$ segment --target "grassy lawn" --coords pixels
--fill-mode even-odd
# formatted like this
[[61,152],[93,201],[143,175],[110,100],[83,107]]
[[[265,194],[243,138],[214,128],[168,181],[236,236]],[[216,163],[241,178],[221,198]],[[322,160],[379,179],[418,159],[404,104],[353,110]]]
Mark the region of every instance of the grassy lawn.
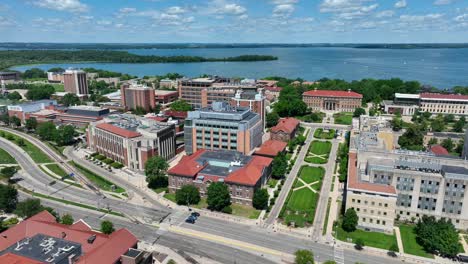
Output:
[[57,92],[62,92],[66,91],[64,89],[64,84],[49,84],[52,85],[54,88],[56,93]]
[[166,187],[162,187],[160,188],[152,189],[153,191],[159,194],[159,193],[166,192],[166,193],[168,192],[168,188]]
[[317,128],[314,133],[314,137],[318,139],[333,139],[335,135],[335,130],[333,129],[331,129],[326,132],[321,128]]
[[57,175],[61,177],[65,177],[69,175],[61,168],[61,167],[56,164],[49,164],[45,165],[47,168]]
[[16,160],[12,157],[9,153],[2,149],[0,149],[0,164],[17,164]]
[[[83,167],[78,164],[77,164],[72,161],[72,162],[69,163],[72,165],[76,168],[87,178],[94,183],[101,189],[107,191],[112,191],[118,193],[122,193],[126,191],[122,188],[113,183],[106,179]],[[111,186],[113,185],[115,186],[115,190],[113,191]]]
[[164,195],[164,199],[165,198],[175,203],[176,203],[175,193],[167,193]]
[[434,258],[432,254],[426,252],[423,248],[423,247],[418,244],[416,240],[416,235],[414,232],[414,227],[409,225],[400,225],[399,227],[402,241],[404,250],[405,253],[423,257],[430,258]]
[[317,202],[318,195],[312,195],[315,193],[311,192],[308,188],[304,188],[293,192],[287,205],[288,205],[289,208],[299,210],[297,211],[302,211],[311,209],[313,205]]
[[358,229],[356,231],[349,233],[345,231],[341,228],[340,222],[334,229],[335,231],[335,235],[339,240],[348,242],[348,239],[352,239],[349,242],[353,243],[355,241],[360,237],[364,242],[365,246],[373,247],[388,250],[393,244],[397,244],[396,236],[378,232],[370,232]]
[[342,113],[337,113],[333,115],[335,122],[335,124],[351,125],[352,123],[353,113],[344,112]]
[[2,131],[8,139],[8,137],[10,137],[14,140],[13,142],[18,145],[18,139],[21,138],[24,140],[24,145],[20,147],[32,158],[34,162],[39,163],[51,163],[52,161],[47,155],[34,145],[27,140],[23,138],[5,131]]
[[330,196],[328,199],[326,215],[323,228],[322,233],[323,237],[325,235],[327,231],[327,227],[329,218],[330,210],[332,200]]
[[[330,153],[332,145],[331,142],[325,141],[313,141],[309,149],[308,154],[304,160],[307,162],[317,164],[324,164],[328,162],[329,153]],[[321,155],[320,157],[312,156],[311,157],[312,154]]]
[[271,178],[268,180],[268,185],[270,188],[274,188],[277,184],[279,180]]
[[293,188],[297,188],[305,185],[300,181],[298,180],[297,179],[293,187]]
[[325,173],[325,170],[321,167],[302,166],[300,171],[299,176],[303,181],[309,184],[310,183],[311,183],[322,180]]
[[296,227],[304,227],[307,223],[311,224],[313,222],[319,194],[313,193],[309,188],[304,188],[296,191],[292,191],[283,209],[284,211],[284,219],[286,223],[294,222]]
[[242,205],[233,203],[231,206],[232,210],[232,215],[240,216],[243,217],[251,219],[256,219],[259,217],[260,213],[260,211],[250,206]]

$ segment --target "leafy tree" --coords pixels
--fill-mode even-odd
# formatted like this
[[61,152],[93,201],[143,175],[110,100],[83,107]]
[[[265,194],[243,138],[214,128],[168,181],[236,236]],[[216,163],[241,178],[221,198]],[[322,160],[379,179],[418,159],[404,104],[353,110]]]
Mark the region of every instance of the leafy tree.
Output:
[[11,185],[6,185],[0,184],[0,210],[2,210],[6,212],[6,213],[10,213],[14,211],[18,202],[18,193],[16,189]]
[[444,122],[447,123],[454,122],[455,118],[456,117],[452,114],[447,114],[449,115],[445,115],[444,118]]
[[274,110],[278,113],[278,115],[282,117],[299,116],[303,116],[307,111],[307,105],[302,101],[301,94],[298,88],[291,85],[285,87],[281,90],[280,95],[278,101],[274,106]]
[[265,209],[268,205],[268,201],[269,197],[268,192],[266,189],[259,189],[255,191],[252,202],[254,208],[261,210]]
[[442,141],[441,146],[442,146],[450,152],[452,151],[455,145],[454,144],[454,143],[451,138],[447,138]]
[[185,185],[176,191],[176,200],[178,205],[187,205],[198,204],[200,201],[200,194],[198,188],[192,185]]
[[10,123],[10,118],[8,114],[8,113],[4,114],[0,116],[0,121],[2,121],[7,127]]
[[55,88],[51,85],[45,84],[47,85],[35,85],[33,86],[27,91],[26,96],[27,99],[35,101],[35,100],[48,99],[50,98],[53,93],[55,93]]
[[61,100],[61,103],[66,106],[68,107],[69,106],[76,105],[80,104],[80,100],[78,96],[76,94],[68,93],[66,95],[65,94]]
[[313,252],[312,252],[308,250],[297,250],[295,253],[295,264],[314,264],[314,257]]
[[101,232],[108,235],[114,232],[115,231],[114,226],[112,222],[107,220],[105,220],[101,222]]
[[31,117],[27,119],[26,118],[25,125],[26,129],[29,130],[35,130],[37,128],[38,124],[37,119],[35,117]]
[[17,138],[17,145],[21,147],[25,146],[26,144],[25,145],[25,140],[22,138]]
[[61,219],[61,223],[67,225],[71,225],[75,222],[74,221],[73,217],[69,214],[64,214],[66,215],[63,215]]
[[395,117],[394,117],[391,122],[392,127],[393,131],[399,131],[401,130],[403,126],[403,122],[401,118]]
[[266,126],[268,127],[272,127],[276,125],[277,125],[278,122],[280,117],[279,116],[276,112],[273,111],[273,112],[267,114],[266,117]]
[[428,143],[429,146],[438,144],[438,142],[437,138],[431,138]]
[[227,185],[221,182],[214,182],[216,183],[211,183],[207,189],[207,199],[208,209],[212,210],[219,211],[223,210],[225,207],[229,207],[231,205],[230,194]]
[[423,147],[423,135],[420,129],[416,126],[412,125],[399,137],[398,142],[401,148],[407,149],[410,150],[421,150]]
[[174,102],[173,102],[170,107],[172,111],[191,111],[192,109],[191,105],[185,101],[183,100],[178,100]]
[[16,116],[11,116],[10,119],[9,123],[11,123],[9,124],[15,127],[17,127],[21,126],[21,120]]
[[7,97],[8,99],[13,101],[17,101],[22,99],[22,97],[20,93],[16,91],[13,92],[8,94]]
[[47,71],[50,72],[64,72],[65,70],[63,68],[59,67],[55,67],[51,68]]
[[22,217],[28,218],[44,210],[44,208],[41,204],[39,199],[32,199],[30,198],[18,203],[17,202],[15,213],[16,214]]
[[356,212],[353,207],[346,210],[346,211],[343,218],[342,227],[346,232],[351,232],[355,231],[358,223],[358,217]]
[[460,155],[462,154],[464,146],[464,140],[460,140],[457,145],[454,151]]
[[49,141],[55,140],[57,134],[57,130],[55,125],[51,122],[44,122],[37,125],[37,127],[36,132],[42,140]]
[[360,108],[356,108],[353,114],[353,117],[360,117],[361,115],[365,115],[366,113],[365,109],[358,107]]
[[431,125],[432,131],[436,132],[440,132],[444,130],[445,126],[445,124],[443,118],[439,117],[436,117],[431,123]]
[[323,263],[324,264],[338,264],[336,262],[331,260],[328,260]]
[[26,79],[43,78],[47,78],[47,73],[46,73],[42,70],[38,68],[32,68],[27,70],[22,74],[22,78]]
[[154,156],[147,160],[145,164],[145,171],[146,179],[149,188],[156,188],[167,187],[168,185],[168,179],[166,175],[167,170],[169,166],[168,164],[162,157],[158,156]]
[[56,136],[55,140],[57,144],[61,146],[65,145],[69,145],[73,143],[74,139],[75,130],[73,126],[69,125],[64,125],[66,126],[60,126],[56,131]]
[[363,239],[362,238],[358,238],[357,240],[356,238],[355,244],[355,248],[358,250],[362,250],[364,248],[365,244]]
[[13,177],[16,172],[17,172],[17,168],[14,166],[8,166],[6,167],[2,167],[4,168],[0,169],[0,174],[5,177],[9,179],[9,178]]
[[288,165],[287,159],[285,153],[282,152],[275,156],[272,163],[272,177],[276,179],[278,179],[282,178],[286,174]]
[[460,119],[456,121],[453,126],[453,131],[456,132],[460,133],[463,132],[464,126],[465,126],[465,122],[461,119]]
[[415,230],[417,242],[428,252],[433,253],[439,252],[442,256],[455,257],[462,249],[461,242],[460,244],[458,231],[457,231],[451,221],[443,218],[436,220],[434,216],[423,215],[419,220],[414,230]]

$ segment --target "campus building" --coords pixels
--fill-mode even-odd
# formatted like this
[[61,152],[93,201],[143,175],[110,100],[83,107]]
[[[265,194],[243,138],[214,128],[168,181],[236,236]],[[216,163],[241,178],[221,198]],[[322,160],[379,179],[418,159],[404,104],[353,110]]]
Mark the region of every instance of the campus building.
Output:
[[91,123],[87,130],[87,134],[88,148],[120,163],[132,170],[139,171],[143,171],[146,161],[150,158],[156,155],[168,160],[175,156],[176,146],[175,138],[176,134],[174,124],[162,123],[156,121],[152,119],[126,114],[111,114],[100,121]]
[[86,127],[89,123],[94,122],[101,120],[110,113],[109,109],[100,107],[81,105],[76,106],[71,106],[64,110],[56,114],[54,122],[61,124],[70,124],[79,127]]
[[265,105],[265,97],[261,91],[257,92],[254,90],[249,90],[245,91],[241,90],[237,90],[235,95],[230,102],[232,106],[237,107],[244,107],[248,108],[253,112],[258,114],[261,118],[263,127],[265,127],[265,120],[266,116]]
[[259,115],[253,112],[248,108],[240,107],[232,107],[226,102],[214,102],[212,106],[189,112],[184,127],[185,148],[188,155],[196,152],[200,149],[219,150],[236,150],[246,155],[262,143],[263,128],[262,121]]
[[0,81],[15,81],[20,79],[20,73],[18,72],[0,72]]
[[468,183],[468,161],[455,157],[444,155],[437,155],[431,152],[410,151],[395,149],[392,131],[385,131],[375,126],[367,130],[352,130],[350,140],[350,149],[348,165],[348,175],[346,191],[346,208],[354,208],[359,216],[358,226],[363,229],[393,233],[394,219],[407,220],[417,219],[425,215],[449,219],[458,229],[466,229],[468,225],[468,192],[466,187]]
[[232,80],[232,79],[214,76],[216,77],[185,79],[180,79],[178,88],[179,94],[179,98],[188,102],[193,108],[197,109],[207,107],[216,101],[220,101],[229,102],[235,95],[237,90],[252,90],[257,91],[255,80],[250,80],[246,79],[241,81]]
[[81,96],[88,95],[89,93],[87,79],[87,73],[81,70],[74,70],[70,69],[65,71],[63,75],[65,92],[76,94],[76,95]]
[[435,115],[440,114],[451,114],[458,116],[468,115],[468,95],[450,94],[431,93],[411,94],[406,94],[396,93],[393,101],[384,101],[383,105],[385,112],[393,114],[394,113],[399,112],[403,115],[413,115],[418,110],[422,112],[428,112]]
[[363,96],[361,94],[354,92],[350,90],[346,91],[328,90],[319,90],[315,89],[315,90],[308,91],[303,93],[303,100],[309,108],[313,111],[325,111],[348,112],[353,112],[357,108],[361,107],[362,101]]
[[55,100],[39,100],[37,101],[23,103],[15,105],[8,105],[7,107],[8,111],[8,115],[11,117],[14,116],[18,117],[21,121],[23,124],[27,118],[28,119],[31,113],[37,112],[41,110],[54,110],[57,105],[57,101]]
[[134,83],[126,83],[121,85],[121,103],[124,107],[127,110],[141,108],[146,111],[150,111],[156,107],[155,99],[155,90],[152,88],[145,85],[141,85]]
[[155,95],[155,99],[156,103],[164,106],[173,102],[177,100],[179,96],[179,93],[176,91],[158,90],[156,90],[154,91]]
[[228,186],[230,193],[232,202],[247,205],[252,205],[252,200],[255,190],[262,188],[267,183],[272,171],[271,166],[273,159],[260,156],[248,156],[235,151],[227,151],[223,150],[217,151],[210,151],[202,149],[197,151],[189,156],[184,156],[177,165],[168,170],[169,180],[169,192],[173,193],[185,185],[193,185],[198,188],[202,197],[206,196],[207,188],[211,182],[223,182]]
[[81,264],[96,263],[124,263],[143,264],[152,263],[152,254],[138,249],[137,248],[138,241],[136,237],[126,229],[119,229],[108,235],[99,232],[93,231],[89,225],[81,219],[70,225],[65,225],[56,222],[56,218],[46,210],[23,221],[1,233],[0,248],[0,263],[23,264],[23,263],[36,264],[56,263],[60,264],[67,263]]
[[64,83],[64,72],[47,72],[47,76],[49,84],[50,83]]
[[271,128],[270,132],[272,140],[276,140],[280,141],[287,142],[294,138],[299,127],[300,123],[300,121],[295,118],[287,117],[288,118],[284,118],[280,119],[277,125]]

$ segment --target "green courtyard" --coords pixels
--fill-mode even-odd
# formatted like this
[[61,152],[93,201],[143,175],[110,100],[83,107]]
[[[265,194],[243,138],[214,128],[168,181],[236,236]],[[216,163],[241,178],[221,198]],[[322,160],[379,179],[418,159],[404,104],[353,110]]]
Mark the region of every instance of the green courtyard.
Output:
[[286,224],[290,224],[294,223],[295,226],[302,227],[313,223],[320,190],[325,171],[322,167],[302,166],[293,188],[290,192],[283,208],[281,212],[280,218],[282,218]]
[[314,137],[318,139],[333,139],[335,135],[335,130],[333,129],[325,130],[325,132],[323,128],[317,128],[314,133]]
[[307,154],[305,158],[303,159],[307,162],[317,164],[324,164],[328,162],[328,160],[332,145],[332,143],[328,141],[313,141],[310,146]]
[[405,253],[423,257],[430,258],[434,258],[432,254],[426,252],[422,246],[418,244],[416,239],[416,235],[414,231],[414,226],[408,225],[400,225],[399,227],[402,241],[404,250]]
[[353,113],[347,112],[343,112],[341,113],[337,113],[333,115],[335,123],[335,124],[350,125],[352,124]]
[[7,152],[4,149],[0,149],[0,164],[17,164],[16,160]]
[[395,234],[391,235],[379,232],[370,232],[358,229],[353,232],[347,232],[342,229],[341,225],[342,224],[338,222],[334,227],[335,237],[339,240],[347,242],[354,243],[358,239],[362,239],[364,242],[364,246],[374,247],[386,250],[389,250],[392,245],[397,245],[397,240]]

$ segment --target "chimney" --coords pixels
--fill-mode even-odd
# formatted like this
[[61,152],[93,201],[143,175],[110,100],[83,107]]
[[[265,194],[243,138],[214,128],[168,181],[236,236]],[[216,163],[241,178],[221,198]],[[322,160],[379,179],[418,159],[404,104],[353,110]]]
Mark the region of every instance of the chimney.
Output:
[[96,236],[95,234],[94,234],[90,236],[87,241],[89,244],[93,244],[94,240],[95,242]]
[[351,89],[346,90],[348,91],[349,94],[351,91]]
[[64,232],[63,231],[61,235],[62,239],[66,237],[68,235]]

